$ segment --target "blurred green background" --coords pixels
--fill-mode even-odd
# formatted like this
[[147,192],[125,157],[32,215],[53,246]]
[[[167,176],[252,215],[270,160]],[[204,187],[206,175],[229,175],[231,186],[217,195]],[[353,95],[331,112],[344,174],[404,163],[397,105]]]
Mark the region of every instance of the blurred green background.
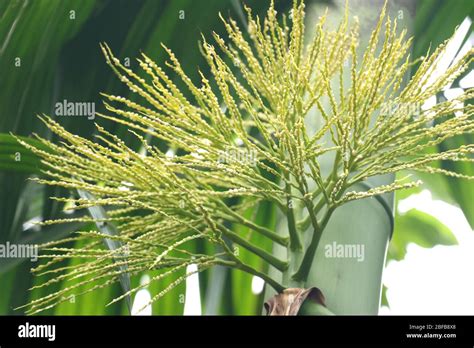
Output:
[[[241,0],[70,0],[0,0],[0,243],[34,244],[61,238],[82,227],[77,224],[67,224],[41,228],[32,226],[30,222],[64,216],[63,207],[47,197],[68,194],[55,188],[41,187],[26,180],[29,176],[40,175],[40,164],[34,156],[16,143],[9,133],[29,137],[33,132],[51,139],[51,135],[35,115],[44,113],[52,116],[55,102],[64,101],[96,102],[96,111],[104,110],[98,93],[102,92],[134,98],[107,66],[99,48],[99,42],[107,42],[122,63],[128,58],[132,69],[137,66],[135,59],[142,51],[163,67],[166,55],[160,45],[161,41],[174,52],[191,78],[197,78],[198,67],[206,74],[207,70],[198,45],[202,33],[208,36],[213,30],[225,36],[222,23],[217,15],[232,16],[242,26],[246,26]],[[216,268],[200,275],[201,298],[204,314],[259,314],[263,295],[254,295],[251,290],[252,277],[238,271]],[[456,27],[466,18],[474,16],[474,0],[419,0],[416,9],[413,57],[422,56],[431,45],[436,46],[451,35]],[[433,216],[416,211],[396,216],[395,233],[389,249],[388,259],[403,259],[407,244],[413,242],[427,248],[439,244],[454,244],[456,240],[451,231]],[[44,290],[27,291],[34,284],[47,280],[34,278],[29,271],[33,265],[30,261],[17,259],[0,259],[0,314],[23,314],[14,308],[40,296]],[[43,314],[126,314],[128,310],[123,302],[105,308],[105,304],[122,292],[119,285],[63,303]],[[472,228],[474,224],[473,185],[461,179],[432,176],[423,178],[435,197],[460,206]],[[153,305],[153,314],[183,314],[184,302],[177,300],[185,292],[184,283]],[[94,132],[94,123],[85,117],[61,119],[61,123],[73,133],[90,137]],[[95,120],[134,147],[139,146],[124,126],[101,120]],[[474,175],[473,165],[439,162],[439,166]],[[255,13],[263,15],[268,7],[269,1],[245,0]],[[256,216],[265,217],[260,223],[275,224],[268,207],[260,206]],[[474,143],[470,134],[439,145],[443,148],[452,146],[453,142]],[[277,10],[284,10],[292,6],[289,1],[276,1]],[[148,290],[154,295],[167,284],[153,284]],[[397,196],[398,201],[417,191],[413,190]],[[260,262],[249,254],[245,256],[248,263]],[[196,242],[195,249],[204,247]],[[132,284],[141,280],[132,278]],[[65,284],[56,283],[58,289]]]

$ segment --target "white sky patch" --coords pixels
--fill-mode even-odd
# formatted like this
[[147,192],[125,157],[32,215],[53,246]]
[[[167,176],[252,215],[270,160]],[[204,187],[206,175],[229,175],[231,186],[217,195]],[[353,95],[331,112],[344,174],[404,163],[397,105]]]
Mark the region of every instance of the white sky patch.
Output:
[[[452,100],[458,97],[464,93],[463,89],[461,88],[451,88],[453,89],[449,89],[444,92],[445,97],[449,100]],[[464,107],[464,103],[459,101],[453,102],[454,105],[455,103],[456,108],[461,109]],[[463,115],[463,111],[458,111],[454,112],[455,116],[459,116]]]
[[[135,316],[152,316],[152,306],[147,304],[151,299],[151,295],[147,288],[141,288],[136,294],[133,303],[131,314]],[[140,284],[142,285],[146,284],[150,282],[150,277],[147,275],[143,275],[140,280]],[[140,311],[145,305],[148,305],[144,309]]]
[[[463,56],[467,54],[472,47],[474,43],[474,33],[468,33],[468,31],[472,23],[472,21],[470,17],[466,17],[463,22],[459,28],[461,30],[459,34],[459,37],[456,38],[459,42],[458,46],[463,45],[459,51],[456,56],[452,64],[454,64],[458,62]],[[463,44],[463,40],[469,35],[467,39]],[[458,35],[458,32],[456,32],[456,35]]]
[[[187,277],[186,282],[186,290],[184,311],[184,315],[202,315],[202,311],[200,295],[199,280],[199,273],[195,273]],[[192,264],[187,267],[186,271],[187,273],[194,272],[198,270],[197,264]]]
[[256,295],[260,294],[263,291],[265,283],[263,279],[259,277],[255,276],[252,277],[252,282],[251,286],[252,290],[252,293]]
[[412,244],[408,244],[406,258],[400,262],[392,261],[387,265],[383,275],[384,283],[388,288],[387,297],[391,308],[383,307],[379,310],[380,315],[451,315],[474,314],[474,279],[473,275],[474,257],[474,234],[463,214],[459,208],[439,200],[433,200],[429,191],[425,190],[419,193],[399,202],[399,211],[404,212],[414,208],[432,215],[449,227],[458,240],[459,245],[453,246],[438,246],[428,249]]
[[[472,21],[469,17],[466,17],[455,33],[452,39],[448,44],[446,48],[446,53],[439,58],[439,62],[433,73],[426,84],[428,86],[435,82],[449,67],[458,61],[473,47],[474,41],[474,33],[470,34],[469,38],[463,43],[464,40],[468,34]],[[474,76],[471,71],[467,76],[460,81],[461,88],[468,88],[474,86]],[[447,85],[445,88],[445,95],[448,100],[455,98],[460,94],[457,88],[450,89],[451,85]],[[432,107],[436,104],[436,97],[432,96],[424,102],[421,109],[426,110]],[[455,114],[458,116],[459,112]]]
[[434,106],[436,105],[436,96],[431,96],[433,97],[428,98],[423,104],[421,108],[423,109],[421,110],[428,110]]
[[234,143],[238,146],[243,146],[244,144],[243,140],[240,138],[236,138],[234,141]]
[[460,87],[465,88],[470,88],[474,87],[474,70],[471,70],[460,82]]
[[23,223],[22,227],[23,231],[31,229],[33,231],[38,232],[41,230],[40,225],[37,224],[41,222],[42,222],[42,217],[35,217]]
[[[462,23],[457,29],[454,34],[452,38],[449,42],[446,47],[445,53],[441,55],[438,59],[438,63],[434,70],[433,74],[429,78],[425,88],[435,82],[449,67],[453,62],[455,62],[462,57],[458,52],[462,45],[464,40],[468,34],[472,20],[467,16]],[[445,86],[448,88],[450,86]]]
[[169,158],[173,158],[175,155],[175,151],[173,149],[169,148],[165,154],[165,156]]
[[458,97],[463,94],[463,89],[461,88],[451,88],[453,89],[449,89],[444,92],[445,97],[449,100],[451,100],[457,97]]

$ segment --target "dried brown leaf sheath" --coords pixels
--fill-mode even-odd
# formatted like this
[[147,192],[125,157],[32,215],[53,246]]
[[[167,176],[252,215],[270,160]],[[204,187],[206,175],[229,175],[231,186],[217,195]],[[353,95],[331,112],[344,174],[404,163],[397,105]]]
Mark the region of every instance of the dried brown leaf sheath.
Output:
[[308,289],[298,288],[289,288],[267,300],[264,305],[268,316],[296,316],[304,302],[308,300],[313,301],[322,305],[325,306],[325,299],[320,289],[313,287]]

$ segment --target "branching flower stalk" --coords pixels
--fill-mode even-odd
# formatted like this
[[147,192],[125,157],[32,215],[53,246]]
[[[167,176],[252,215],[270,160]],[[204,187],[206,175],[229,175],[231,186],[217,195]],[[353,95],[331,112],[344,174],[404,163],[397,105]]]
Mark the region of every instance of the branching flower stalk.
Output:
[[[34,179],[40,183],[89,192],[93,198],[53,198],[85,213],[83,217],[41,222],[46,225],[75,221],[113,224],[120,233],[114,237],[95,230],[81,231],[63,241],[48,243],[42,246],[48,262],[34,269],[35,274],[56,274],[52,280],[36,287],[44,287],[63,280],[84,280],[27,304],[29,313],[37,313],[60,303],[81,286],[88,285],[88,292],[118,282],[122,273],[139,274],[152,270],[162,271],[149,282],[157,282],[170,275],[183,274],[150,300],[151,304],[187,278],[186,267],[196,263],[200,272],[218,264],[239,269],[262,278],[279,293],[296,284],[304,288],[322,234],[334,210],[347,202],[415,186],[421,183],[402,180],[361,193],[350,188],[370,177],[407,170],[435,173],[471,179],[463,175],[438,168],[432,163],[439,160],[472,162],[473,144],[468,144],[440,153],[430,153],[426,150],[456,135],[474,132],[473,105],[463,103],[474,96],[473,89],[421,112],[415,117],[403,107],[387,110],[386,105],[421,105],[462,74],[472,62],[473,49],[438,77],[432,77],[446,49],[447,42],[418,61],[419,68],[406,86],[402,88],[404,75],[413,64],[408,53],[411,42],[404,31],[397,35],[397,23],[386,16],[384,8],[361,59],[357,20],[349,21],[348,11],[336,31],[325,28],[326,15],[321,17],[315,27],[305,28],[304,2],[295,0],[290,15],[279,18],[272,4],[263,20],[253,16],[248,8],[248,31],[242,32],[235,21],[223,19],[229,40],[212,33],[213,43],[202,37],[202,51],[210,69],[210,79],[202,74],[199,84],[191,81],[172,52],[164,47],[169,56],[167,65],[180,79],[186,90],[181,90],[160,66],[143,53],[137,62],[148,77],[144,78],[120,63],[106,44],[101,44],[107,63],[132,92],[143,99],[141,104],[119,96],[103,94],[106,112],[98,116],[126,126],[141,142],[143,151],[134,151],[122,140],[98,124],[95,141],[73,135],[50,117],[39,117],[49,129],[64,140],[59,144],[36,136],[50,151],[45,151],[18,140],[43,159],[45,177]],[[287,235],[281,235],[245,217],[245,212],[263,202],[273,203],[288,219]],[[282,282],[243,262],[234,252],[233,246],[244,247],[280,272],[287,272],[293,256],[299,262],[286,281]],[[234,231],[234,225],[241,225],[288,249],[288,259],[279,259]],[[214,253],[203,255],[186,247],[198,239],[213,247]],[[108,216],[101,221],[88,216],[86,208],[104,206]],[[319,161],[322,155],[333,157],[333,170],[324,176]],[[293,204],[301,204],[307,212],[307,218],[296,222]],[[58,262],[69,258],[80,258],[84,262],[73,267],[57,267]],[[111,251],[100,243],[105,238],[119,241],[121,246]],[[310,225],[312,236],[308,248],[302,246],[303,233]],[[309,118],[321,118],[322,126],[314,132],[308,126]],[[84,240],[83,248],[65,248],[61,243]],[[147,285],[142,284],[111,302],[117,301]],[[304,34],[309,30],[312,39],[305,45]],[[150,145],[150,137],[164,146]],[[350,76],[349,87],[345,87],[345,76]]]

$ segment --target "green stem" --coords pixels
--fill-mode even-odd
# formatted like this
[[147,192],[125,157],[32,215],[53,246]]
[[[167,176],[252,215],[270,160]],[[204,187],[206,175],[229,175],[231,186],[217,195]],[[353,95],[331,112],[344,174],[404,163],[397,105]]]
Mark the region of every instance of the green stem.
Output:
[[230,210],[228,212],[235,220],[230,219],[227,215],[223,217],[233,222],[240,224],[249,228],[265,236],[275,242],[283,246],[288,246],[289,240],[288,236],[283,236],[279,235],[272,231],[264,227],[258,225],[249,220],[246,219],[240,215]]
[[[306,281],[308,277],[310,269],[313,263],[316,252],[318,246],[323,232],[332,214],[337,206],[335,205],[330,205],[323,217],[320,224],[317,222],[317,212],[315,208],[311,199],[306,199],[305,203],[309,213],[314,230],[310,244],[304,254],[303,259],[297,272],[291,277],[296,281]],[[336,195],[336,201],[345,190],[345,186],[347,178],[346,176],[340,190]],[[336,176],[337,166],[335,165],[333,169],[334,185],[336,184]],[[319,208],[321,201],[325,198],[323,197],[316,207]]]
[[[305,231],[309,226],[309,225],[312,221],[313,220],[311,214],[307,214],[309,215],[297,222],[297,225],[302,229],[300,230]],[[318,214],[318,213],[322,208],[327,201],[325,197],[322,197],[314,207],[312,210],[314,214]],[[329,189],[332,190],[332,189],[334,185],[333,184],[329,185],[330,181],[332,180],[328,180]],[[313,195],[312,194],[314,200],[314,193]]]
[[237,267],[243,271],[250,273],[256,276],[261,278],[267,283],[272,286],[277,293],[282,293],[285,288],[285,287],[264,273],[258,271],[253,268],[242,263],[237,266]]
[[286,270],[288,266],[288,263],[279,259],[266,251],[250,243],[246,240],[224,226],[220,225],[219,226],[221,230],[230,240],[252,252],[282,272]]
[[290,239],[290,245],[289,245],[291,250],[302,250],[302,244],[299,233],[296,228],[296,223],[293,209],[291,199],[291,186],[287,183],[285,188],[287,195],[287,218],[288,228]]
[[336,207],[330,207],[322,219],[321,224],[317,224],[313,233],[311,241],[304,255],[300,266],[298,270],[292,277],[295,281],[306,281],[308,277],[316,252],[322,233],[330,218],[335,208]]
[[276,292],[277,290],[277,293],[282,293],[285,288],[285,287],[272,278],[266,274],[259,271],[243,263],[239,260],[236,262],[220,260],[219,259],[218,264],[225,266],[231,267],[242,270],[243,271],[261,278],[268,284],[273,287]]

